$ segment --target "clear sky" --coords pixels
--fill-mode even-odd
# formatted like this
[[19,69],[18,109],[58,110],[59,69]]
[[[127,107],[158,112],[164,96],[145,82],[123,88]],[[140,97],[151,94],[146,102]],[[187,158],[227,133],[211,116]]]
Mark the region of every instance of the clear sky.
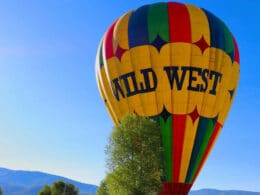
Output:
[[[129,10],[135,9],[144,4],[152,3],[158,1],[146,0],[141,1],[133,0],[124,1],[120,0],[103,1],[89,0],[11,0],[0,1],[0,136],[0,166],[13,169],[38,170],[60,175],[88,183],[98,184],[105,175],[105,159],[104,148],[113,125],[98,92],[95,77],[95,57],[99,41],[107,28],[114,20]],[[260,129],[258,125],[260,118],[258,111],[260,107],[260,83],[259,79],[260,65],[259,39],[260,31],[260,1],[224,0],[189,0],[180,2],[193,4],[204,8],[212,12],[224,21],[236,37],[240,49],[241,71],[239,86],[233,106],[219,138],[206,164],[194,185],[193,189],[207,188],[230,189],[236,189],[260,191]]]

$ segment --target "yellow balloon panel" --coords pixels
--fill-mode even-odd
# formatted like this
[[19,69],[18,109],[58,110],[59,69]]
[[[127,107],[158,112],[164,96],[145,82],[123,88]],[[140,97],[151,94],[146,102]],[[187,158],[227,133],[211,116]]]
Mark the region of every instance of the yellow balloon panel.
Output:
[[[199,40],[203,37],[206,42],[209,43],[210,43],[210,32],[209,25],[207,17],[203,11],[199,8],[191,5],[186,5],[189,12],[190,17],[190,21],[192,32],[191,34],[192,38],[192,42],[195,42]],[[199,29],[198,27],[199,25]]]
[[126,13],[126,14],[119,18],[115,26],[114,33],[114,48],[116,44],[119,44],[121,48],[128,49],[129,49],[128,32],[128,25],[129,17],[131,16],[132,12],[130,12]]
[[[238,77],[229,75],[233,72],[231,70],[238,66],[232,65],[230,58],[221,50],[214,48],[209,48],[202,53],[197,47],[191,44],[183,43],[175,43],[164,46],[159,54],[156,49],[151,46],[142,46],[134,48],[126,52],[122,57],[121,61],[115,57],[111,58],[106,61],[105,72],[108,79],[111,85],[107,85],[107,87],[112,86],[112,89],[115,101],[119,106],[123,115],[134,110],[137,114],[149,116],[160,114],[164,106],[170,112],[176,114],[186,114],[192,112],[196,107],[201,115],[211,118],[219,114],[223,106],[230,107],[230,98],[229,91],[236,86]],[[234,75],[238,73],[238,68],[234,71]]]
[[186,177],[188,169],[193,147],[196,134],[196,130],[198,126],[199,120],[197,120],[193,123],[192,119],[188,118],[187,117],[186,124],[186,128],[184,137],[183,150],[182,154],[180,172],[179,181],[181,182],[185,182]]

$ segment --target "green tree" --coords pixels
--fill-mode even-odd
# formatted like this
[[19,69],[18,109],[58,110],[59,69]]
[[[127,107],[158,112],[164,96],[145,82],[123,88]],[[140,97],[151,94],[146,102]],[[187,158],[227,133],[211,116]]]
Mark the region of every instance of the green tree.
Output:
[[40,191],[38,194],[39,195],[51,195],[51,187],[49,185],[45,185]]
[[73,185],[69,183],[66,183],[62,181],[55,181],[52,186],[45,185],[38,194],[39,195],[78,195],[78,189]]
[[1,187],[0,188],[0,195],[4,194],[3,193]]
[[97,191],[97,195],[109,195],[108,191],[108,187],[106,181],[102,180],[104,181],[101,181],[100,185]]
[[107,176],[106,181],[110,195],[116,195],[120,194],[125,195],[148,195],[161,190],[161,183],[160,178],[162,175],[162,157],[161,134],[159,125],[154,121],[148,118],[139,116],[132,114],[127,114],[122,120],[120,125],[114,128],[109,140],[109,143],[106,148],[107,160],[107,164],[110,172]]

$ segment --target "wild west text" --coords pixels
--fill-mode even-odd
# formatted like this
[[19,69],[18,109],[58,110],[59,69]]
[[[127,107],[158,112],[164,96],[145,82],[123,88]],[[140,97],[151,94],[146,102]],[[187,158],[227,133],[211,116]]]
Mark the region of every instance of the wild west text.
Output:
[[[169,83],[170,89],[185,90],[207,93],[214,95],[216,95],[217,91],[217,85],[221,82],[222,74],[213,70],[190,66],[163,66],[163,71]],[[122,75],[117,78],[115,78],[111,81],[111,85],[113,94],[118,101],[122,98],[129,97],[138,94],[152,92],[156,90],[159,82],[160,82],[160,78],[157,78],[156,72],[151,68],[147,68],[145,69],[141,69],[139,73],[139,79],[137,80],[136,72],[130,72]],[[188,79],[188,82],[184,82],[184,81]]]

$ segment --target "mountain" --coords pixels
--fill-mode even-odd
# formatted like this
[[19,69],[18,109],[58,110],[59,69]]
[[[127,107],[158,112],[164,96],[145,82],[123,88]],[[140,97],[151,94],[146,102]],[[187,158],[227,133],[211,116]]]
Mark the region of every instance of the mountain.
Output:
[[223,190],[207,189],[201,189],[203,190],[192,191],[188,194],[191,195],[260,195],[260,192],[253,192],[245,191],[231,190],[221,191]]
[[56,181],[61,180],[72,184],[78,188],[80,192],[80,195],[94,195],[96,191],[97,188],[98,187],[94,185],[81,183],[64,177],[54,175],[41,172],[33,171],[28,171],[12,170],[4,168],[0,168],[0,187],[2,188],[3,192],[4,195],[37,195],[37,194],[44,185],[49,184],[47,185],[51,185]]
[[[47,184],[50,185],[55,181],[61,180],[72,184],[78,188],[80,192],[80,195],[96,195],[97,186],[94,185],[81,183],[64,177],[54,175],[41,172],[31,171],[22,171],[12,170],[4,168],[0,168],[0,185],[5,195],[37,195],[37,194],[43,186]],[[260,192],[254,192],[242,191],[230,190],[224,191],[212,189],[204,189],[200,190],[192,191],[188,195],[260,195]]]

